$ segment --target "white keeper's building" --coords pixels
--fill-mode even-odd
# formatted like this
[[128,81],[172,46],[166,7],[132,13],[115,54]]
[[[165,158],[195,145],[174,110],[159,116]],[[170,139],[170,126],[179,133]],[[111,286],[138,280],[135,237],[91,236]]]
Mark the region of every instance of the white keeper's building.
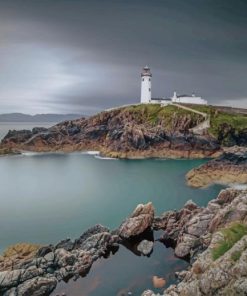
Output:
[[196,94],[188,95],[178,95],[175,91],[172,98],[152,98],[151,91],[151,82],[152,74],[150,69],[147,65],[142,69],[141,76],[141,103],[145,103],[146,104],[150,103],[154,103],[166,105],[170,103],[194,104],[205,105],[209,104],[208,103],[205,99],[203,99],[199,96],[194,95]]

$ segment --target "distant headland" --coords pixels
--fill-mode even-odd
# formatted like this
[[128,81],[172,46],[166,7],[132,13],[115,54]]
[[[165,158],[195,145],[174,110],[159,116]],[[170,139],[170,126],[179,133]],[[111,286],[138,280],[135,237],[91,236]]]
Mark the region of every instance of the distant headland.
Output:
[[20,113],[8,113],[4,114],[0,114],[0,122],[59,122],[67,120],[71,120],[76,119],[81,117],[85,117],[85,115],[79,114],[37,114],[33,115]]

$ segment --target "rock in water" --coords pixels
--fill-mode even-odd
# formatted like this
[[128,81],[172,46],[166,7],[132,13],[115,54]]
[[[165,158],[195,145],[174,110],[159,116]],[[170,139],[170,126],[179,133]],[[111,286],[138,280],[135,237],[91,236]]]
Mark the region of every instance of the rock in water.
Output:
[[157,288],[163,288],[165,286],[166,282],[167,281],[163,278],[161,278],[157,276],[153,276],[152,280],[153,284],[154,287]]
[[144,240],[140,242],[137,247],[137,250],[142,253],[142,254],[146,256],[147,255],[148,255],[152,252],[153,246],[154,243],[152,241]]
[[136,236],[142,233],[149,228],[150,228],[153,222],[154,216],[154,208],[151,202],[150,202],[146,204],[145,205],[141,204],[138,205],[130,217],[125,220],[122,224],[119,229],[119,234],[121,238],[126,239]]

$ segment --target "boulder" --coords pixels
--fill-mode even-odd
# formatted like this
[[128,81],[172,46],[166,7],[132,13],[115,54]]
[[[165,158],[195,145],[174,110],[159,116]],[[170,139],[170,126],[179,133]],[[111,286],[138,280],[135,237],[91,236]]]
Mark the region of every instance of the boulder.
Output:
[[137,247],[137,250],[141,253],[146,256],[150,254],[151,254],[151,251],[152,253],[154,243],[152,241],[144,240],[140,242]]
[[151,227],[154,219],[154,208],[151,202],[150,202],[146,204],[145,205],[141,204],[138,205],[134,211],[131,216],[124,221],[119,228],[119,236],[124,239],[128,239],[143,233],[146,230]]

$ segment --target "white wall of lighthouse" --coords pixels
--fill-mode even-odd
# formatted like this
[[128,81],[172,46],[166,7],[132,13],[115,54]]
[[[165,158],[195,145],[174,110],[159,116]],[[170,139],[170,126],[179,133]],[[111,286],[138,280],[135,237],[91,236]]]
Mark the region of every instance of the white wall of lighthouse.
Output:
[[141,103],[150,103],[151,101],[151,79],[152,75],[149,67],[147,66],[143,68],[141,75]]

